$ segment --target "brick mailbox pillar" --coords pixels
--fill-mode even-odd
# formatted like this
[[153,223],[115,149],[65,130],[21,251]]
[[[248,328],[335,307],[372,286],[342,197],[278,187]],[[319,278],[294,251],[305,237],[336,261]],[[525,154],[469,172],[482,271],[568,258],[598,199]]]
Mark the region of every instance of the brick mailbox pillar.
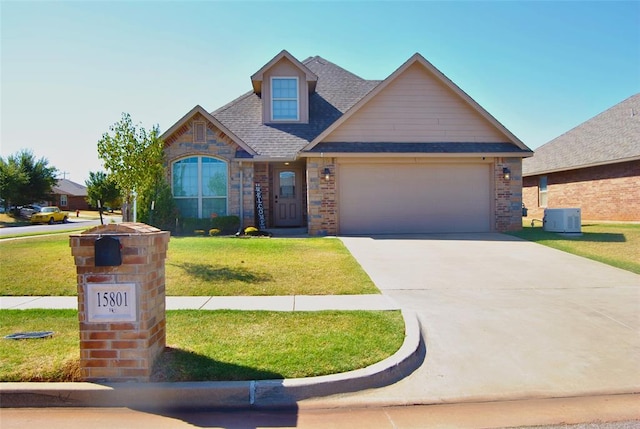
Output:
[[149,381],[155,359],[161,354],[165,346],[165,261],[170,233],[141,223],[122,223],[98,226],[82,233],[70,235],[70,245],[77,269],[78,301],[80,336],[81,369],[83,378],[89,381]]

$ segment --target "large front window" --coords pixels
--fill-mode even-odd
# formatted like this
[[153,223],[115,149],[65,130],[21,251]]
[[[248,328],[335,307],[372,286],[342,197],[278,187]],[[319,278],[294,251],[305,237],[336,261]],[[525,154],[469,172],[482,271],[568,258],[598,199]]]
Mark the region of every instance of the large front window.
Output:
[[298,79],[294,77],[295,78],[272,78],[272,120],[298,120],[299,116],[298,99]]
[[227,215],[227,190],[228,164],[221,160],[210,157],[198,156],[182,159],[173,163],[172,170],[172,181],[173,195],[182,217],[191,218],[208,218],[215,214],[222,216]]

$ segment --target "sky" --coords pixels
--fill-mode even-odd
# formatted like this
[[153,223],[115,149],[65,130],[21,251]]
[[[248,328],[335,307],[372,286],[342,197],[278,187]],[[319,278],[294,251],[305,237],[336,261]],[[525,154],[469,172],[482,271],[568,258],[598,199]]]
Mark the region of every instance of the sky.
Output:
[[250,77],[284,48],[301,61],[316,54],[366,79],[385,79],[417,51],[474,99],[532,150],[640,91],[640,1],[411,1],[126,1],[0,1],[0,155],[4,158],[26,148],[59,170],[59,176],[83,184],[91,172],[104,171],[97,154],[97,142],[125,112],[148,131],[157,124],[163,133],[197,104],[211,112],[251,89]]

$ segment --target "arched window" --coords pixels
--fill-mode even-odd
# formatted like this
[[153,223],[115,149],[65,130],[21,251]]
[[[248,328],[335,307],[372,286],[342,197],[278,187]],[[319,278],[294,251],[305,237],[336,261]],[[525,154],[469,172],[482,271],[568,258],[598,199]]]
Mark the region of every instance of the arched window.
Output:
[[195,156],[176,161],[172,165],[172,183],[173,195],[182,217],[193,218],[207,218],[214,214],[224,217],[227,213],[228,164],[224,161],[212,157],[200,156]]

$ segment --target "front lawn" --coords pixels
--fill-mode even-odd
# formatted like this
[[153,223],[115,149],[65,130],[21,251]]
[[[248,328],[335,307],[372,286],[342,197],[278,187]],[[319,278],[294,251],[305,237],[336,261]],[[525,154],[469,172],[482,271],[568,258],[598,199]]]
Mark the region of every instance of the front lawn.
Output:
[[[397,351],[404,340],[404,323],[400,311],[335,311],[313,312],[219,311],[167,311],[167,348],[157,363],[154,372],[153,381],[202,381],[276,379],[313,376],[338,373],[365,367],[384,359]],[[0,382],[13,381],[79,381],[79,348],[77,312],[73,310],[1,310],[0,315],[0,336],[29,331],[55,331],[54,337],[46,339],[16,340],[0,338]]]
[[[288,239],[196,237],[171,237],[166,263],[166,294],[172,296],[216,296],[361,294],[380,293],[368,276],[339,240],[327,238]],[[0,295],[11,296],[75,296],[77,291],[76,273],[68,238],[65,234],[16,240],[0,240]]]
[[640,224],[594,223],[582,225],[582,235],[568,235],[544,231],[541,226],[531,227],[527,220],[521,231],[508,234],[535,242],[567,252],[595,260],[636,273],[640,275]]

